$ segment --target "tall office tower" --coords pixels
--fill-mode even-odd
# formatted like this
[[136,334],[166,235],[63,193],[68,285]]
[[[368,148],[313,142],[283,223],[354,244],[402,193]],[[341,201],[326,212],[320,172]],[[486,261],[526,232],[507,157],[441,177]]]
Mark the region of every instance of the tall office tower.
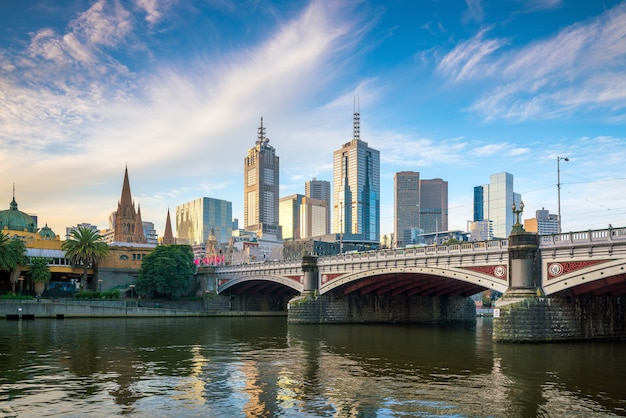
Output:
[[420,172],[407,171],[395,173],[394,179],[395,211],[395,234],[397,248],[416,243],[416,235],[427,233],[434,233],[448,230],[448,182],[441,179],[420,179]]
[[438,178],[434,179],[424,179],[420,180],[420,206],[419,210],[420,216],[420,226],[424,231],[424,233],[434,233],[448,230],[448,182]]
[[343,238],[378,243],[380,236],[380,160],[379,151],[369,147],[367,143],[360,139],[360,113],[354,112],[354,138],[340,149],[334,152],[333,183],[333,231],[341,233]]
[[212,230],[214,231],[217,241],[222,244],[227,244],[232,236],[232,203],[227,201],[205,197],[201,197],[176,207],[176,224],[177,238],[183,240],[191,245],[197,245],[206,243]]
[[326,218],[327,220],[327,224],[322,235],[326,234],[330,234],[331,204],[330,206],[331,201],[330,182],[313,178],[313,180],[307,181],[305,184],[305,196],[311,198],[322,200],[326,202],[327,212]]
[[513,192],[513,175],[509,173],[503,172],[490,175],[490,183],[482,186],[478,186],[474,188],[474,221],[490,221],[493,229],[493,238],[497,238],[504,239],[508,237],[515,221],[515,217],[512,211],[513,202],[518,208],[521,201],[521,195]]
[[275,149],[269,145],[269,139],[265,136],[266,132],[261,117],[261,123],[258,129],[258,138],[254,147],[250,148],[244,160],[244,230],[255,232],[262,239],[264,234],[270,234],[277,240],[282,239],[279,224],[279,158],[275,153]]
[[396,247],[402,247],[414,243],[411,236],[413,231],[421,229],[419,212],[420,208],[420,203],[419,184],[420,176],[419,172],[407,171],[395,173],[394,180],[394,230]]

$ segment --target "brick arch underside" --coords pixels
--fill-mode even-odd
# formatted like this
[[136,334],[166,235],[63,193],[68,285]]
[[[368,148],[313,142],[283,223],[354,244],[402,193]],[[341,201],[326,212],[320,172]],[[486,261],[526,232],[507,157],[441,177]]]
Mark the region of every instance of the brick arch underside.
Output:
[[406,272],[388,272],[368,276],[353,280],[326,290],[326,292],[340,292],[345,295],[351,294],[357,292],[361,295],[370,294],[395,296],[402,294],[409,296],[417,295],[424,296],[458,296],[467,297],[483,291],[489,289],[490,287],[456,279],[441,276],[422,273]]
[[254,277],[250,277],[235,279],[233,279],[223,286],[218,289],[218,293],[243,294],[256,294],[282,296],[284,295],[295,296],[301,293],[301,291],[295,283],[291,283],[290,279],[285,279],[278,282],[275,277],[256,276]]
[[[626,296],[626,273],[622,273],[607,277],[592,278],[582,283],[560,291],[550,294],[546,291],[546,295],[557,297],[575,297],[584,295],[597,296]],[[575,282],[578,276],[584,276],[586,275],[582,274],[567,279]],[[592,276],[589,273],[586,276]]]

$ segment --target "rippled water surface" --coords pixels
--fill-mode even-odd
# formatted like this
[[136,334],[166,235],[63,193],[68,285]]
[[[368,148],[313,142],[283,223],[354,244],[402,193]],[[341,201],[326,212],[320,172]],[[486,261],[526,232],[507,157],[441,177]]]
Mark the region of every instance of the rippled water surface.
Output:
[[585,417],[626,416],[626,342],[547,344],[498,344],[491,342],[491,320],[479,318],[474,326],[314,325],[288,325],[285,318],[182,318],[174,319],[73,319],[0,322],[0,417],[103,417],[118,416],[141,417],[286,417]]

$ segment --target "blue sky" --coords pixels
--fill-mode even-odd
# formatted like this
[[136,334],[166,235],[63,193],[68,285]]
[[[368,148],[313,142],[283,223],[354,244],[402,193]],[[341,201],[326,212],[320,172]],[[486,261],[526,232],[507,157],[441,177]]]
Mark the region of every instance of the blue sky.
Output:
[[314,177],[332,182],[332,152],[351,139],[354,98],[359,97],[362,139],[381,152],[381,236],[393,231],[393,175],[400,170],[420,171],[422,178],[442,178],[449,183],[449,228],[465,230],[472,217],[473,186],[489,183],[489,175],[505,171],[514,175],[515,190],[525,202],[524,218],[534,217],[535,210],[545,208],[557,213],[557,156],[570,157],[560,163],[562,225],[564,232],[626,225],[626,1],[517,0],[277,1],[76,0],[60,1],[0,2],[0,196],[8,209],[14,183],[19,210],[35,214],[63,237],[66,226],[87,222],[105,228],[120,196],[124,169],[128,165],[133,199],[140,205],[144,220],[153,221],[161,236],[168,208],[174,217],[176,205],[204,196],[232,201],[234,217],[243,218],[243,159],[255,141],[261,116],[280,159],[281,196],[304,192],[304,182]]

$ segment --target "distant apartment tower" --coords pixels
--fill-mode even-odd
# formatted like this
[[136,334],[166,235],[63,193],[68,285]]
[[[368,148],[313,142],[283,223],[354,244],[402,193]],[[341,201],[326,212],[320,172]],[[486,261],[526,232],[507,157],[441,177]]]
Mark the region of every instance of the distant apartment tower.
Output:
[[319,199],[326,202],[327,212],[326,217],[327,223],[324,232],[319,235],[330,234],[331,228],[330,229],[331,210],[331,190],[329,181],[319,180],[313,177],[313,180],[307,181],[305,184],[305,196],[309,198]]
[[333,165],[333,229],[336,233],[340,233],[344,238],[378,243],[380,239],[380,158],[379,151],[369,147],[367,143],[360,139],[360,113],[354,112],[354,136],[352,140],[344,144],[341,149],[334,152]]
[[279,224],[279,159],[273,147],[269,145],[269,139],[265,136],[266,132],[262,117],[258,133],[258,138],[254,147],[250,148],[244,160],[244,230],[255,232],[262,238],[264,234],[270,234],[280,241],[281,235]]
[[508,238],[515,221],[515,217],[512,211],[513,202],[518,208],[521,201],[521,195],[513,191],[513,175],[509,173],[504,172],[490,175],[490,183],[485,185],[474,187],[474,222],[488,221],[487,225],[490,224],[493,232],[493,238],[502,239]]
[[214,231],[217,242],[221,244],[227,244],[232,236],[232,203],[228,201],[206,197],[201,197],[176,207],[176,235],[178,239],[191,245],[200,245],[206,243],[212,230]]
[[299,194],[294,194],[280,199],[280,223],[282,231],[282,236],[284,240],[296,240],[309,238],[317,236],[322,236],[326,234],[326,227],[328,223],[327,214],[327,204],[324,200],[307,197]]
[[558,215],[554,214],[550,214],[549,211],[542,208],[541,210],[537,210],[535,218],[525,219],[524,222],[524,229],[528,232],[534,232],[540,235],[549,235],[558,233]]
[[80,228],[86,229],[90,229],[91,231],[99,233],[99,229],[96,225],[92,225],[88,223],[81,223],[74,226],[66,227],[66,232],[65,239],[68,240],[72,238],[71,233],[73,233],[71,232]]
[[394,177],[395,213],[395,231],[396,246],[401,247],[416,243],[416,232],[420,234],[426,234],[444,231],[448,230],[448,182],[441,179],[420,179],[419,172],[409,171],[397,172]]

